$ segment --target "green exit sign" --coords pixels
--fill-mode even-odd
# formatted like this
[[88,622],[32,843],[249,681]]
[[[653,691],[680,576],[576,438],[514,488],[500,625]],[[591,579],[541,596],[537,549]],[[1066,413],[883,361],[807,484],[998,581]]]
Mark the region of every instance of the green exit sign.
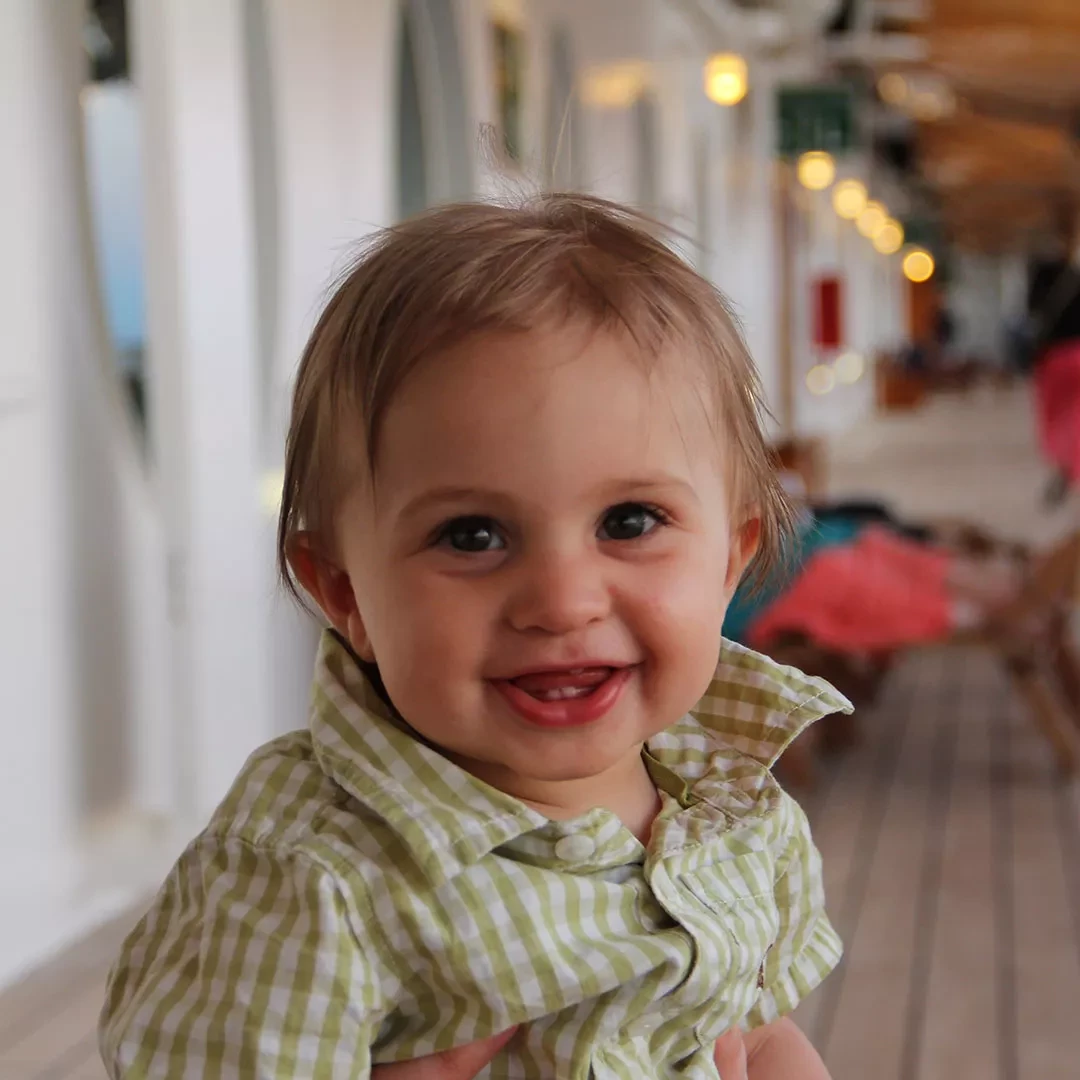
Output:
[[854,102],[852,91],[847,87],[826,85],[782,86],[777,94],[779,149],[782,156],[793,157],[811,150],[823,150],[835,155],[852,149],[855,137]]

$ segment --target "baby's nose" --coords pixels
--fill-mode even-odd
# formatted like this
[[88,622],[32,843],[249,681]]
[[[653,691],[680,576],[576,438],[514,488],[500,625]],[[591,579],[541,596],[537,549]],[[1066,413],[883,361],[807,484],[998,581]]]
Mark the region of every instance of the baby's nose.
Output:
[[511,626],[520,631],[540,630],[552,634],[570,633],[607,617],[610,611],[609,589],[603,574],[595,559],[587,555],[552,554],[532,559],[522,566],[510,600],[508,615]]

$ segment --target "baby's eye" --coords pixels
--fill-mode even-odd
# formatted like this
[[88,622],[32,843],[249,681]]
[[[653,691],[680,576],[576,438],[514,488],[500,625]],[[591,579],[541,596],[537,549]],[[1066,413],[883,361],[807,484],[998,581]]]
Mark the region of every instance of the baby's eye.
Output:
[[466,553],[482,553],[506,548],[505,541],[501,535],[495,522],[489,518],[477,516],[454,518],[439,529],[436,538],[437,546],[448,547],[455,551]]
[[624,503],[609,509],[602,520],[598,533],[601,539],[620,541],[633,540],[642,537],[664,522],[663,515],[656,509],[637,503]]

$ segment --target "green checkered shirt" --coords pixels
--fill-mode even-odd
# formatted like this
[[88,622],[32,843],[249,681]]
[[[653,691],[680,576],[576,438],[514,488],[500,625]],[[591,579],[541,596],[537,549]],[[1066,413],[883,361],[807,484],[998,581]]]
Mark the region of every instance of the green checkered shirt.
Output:
[[522,1025],[483,1076],[537,1080],[679,1077],[716,1079],[711,1046],[733,1024],[760,1025],[790,1011],[837,963],[842,948],[824,912],[819,859],[801,809],[774,782],[769,768],[787,744],[816,718],[851,706],[828,685],[727,642],[713,682],[694,712],[647,743],[646,760],[664,804],[646,848],[609,812],[598,808],[572,821],[554,821],[472,777],[423,743],[388,708],[344,647],[328,633],[319,653],[309,731],[280,738],[254,753],[206,830],[188,847],[145,916],[128,937],[110,980],[101,1026],[101,1051],[112,1078],[360,1078],[375,1065],[423,1056]]

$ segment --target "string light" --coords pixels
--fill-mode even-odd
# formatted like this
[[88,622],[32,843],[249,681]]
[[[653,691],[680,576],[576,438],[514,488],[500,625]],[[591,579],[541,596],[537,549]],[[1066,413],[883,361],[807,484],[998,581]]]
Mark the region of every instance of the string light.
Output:
[[833,205],[837,215],[846,220],[856,220],[865,208],[867,203],[868,195],[865,185],[857,179],[846,179],[839,182],[833,190]]
[[928,91],[922,91],[915,95],[910,104],[910,112],[918,120],[929,123],[939,120],[947,113],[946,105],[935,93]]
[[827,189],[832,183],[835,177],[836,169],[834,160],[831,155],[823,151],[808,151],[799,157],[796,168],[798,179],[803,186],[812,191],[821,191]]
[[908,252],[903,259],[903,271],[908,280],[914,283],[921,283],[929,280],[935,272],[935,262],[930,253],[920,248],[915,248]]
[[806,385],[811,394],[818,396],[826,395],[834,389],[836,382],[836,376],[832,368],[823,364],[818,364],[811,368],[806,377]]
[[876,250],[882,254],[888,255],[895,254],[902,247],[904,239],[904,232],[899,223],[890,217],[873,237],[873,243]]
[[877,86],[879,95],[885,103],[897,106],[902,104],[908,99],[909,89],[906,79],[898,73],[892,72],[884,75],[879,79]]
[[882,203],[873,200],[868,202],[858,217],[856,223],[858,231],[867,238],[873,239],[883,227],[888,219],[888,212]]
[[866,366],[864,358],[860,353],[853,351],[848,351],[837,357],[833,367],[836,379],[840,383],[847,385],[855,384],[864,375]]

